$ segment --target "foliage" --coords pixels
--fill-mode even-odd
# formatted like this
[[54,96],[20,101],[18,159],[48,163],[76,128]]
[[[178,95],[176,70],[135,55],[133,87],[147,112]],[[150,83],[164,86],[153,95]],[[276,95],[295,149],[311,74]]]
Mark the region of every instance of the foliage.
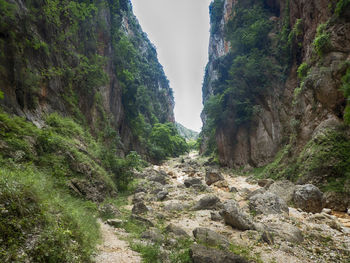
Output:
[[350,1],[350,0],[338,0],[335,11],[335,13],[337,16],[341,16],[344,11],[349,7]]
[[209,9],[210,16],[211,30],[211,34],[214,34],[218,32],[220,25],[221,20],[223,16],[224,6],[225,1],[223,0],[215,0],[210,4]]
[[347,102],[344,114],[344,122],[349,125],[350,123],[350,107],[349,103],[350,95],[350,67],[348,67],[345,74],[342,78],[342,85],[341,90],[342,90],[347,101]]
[[313,43],[314,48],[317,54],[321,57],[325,54],[329,52],[331,48],[330,33],[327,32],[327,24],[320,24],[317,29],[317,33]]
[[148,263],[161,263],[160,254],[161,254],[160,250],[160,246],[157,244],[147,244],[135,243],[131,245],[131,248],[135,251],[140,253],[143,259],[143,262]]
[[[32,259],[36,262],[91,262],[90,257],[99,238],[98,226],[94,217],[95,206],[88,202],[75,199],[71,197],[64,192],[57,191],[53,178],[49,175],[36,170],[29,165],[25,169],[11,168],[0,168],[0,189],[1,213],[6,217],[0,217],[0,237],[3,242],[0,243],[0,258],[2,262],[21,262],[24,260]],[[32,246],[30,249],[26,244],[32,241]]]
[[303,80],[307,75],[309,71],[310,67],[306,62],[304,62],[298,67],[297,71],[298,77],[301,80]]
[[[81,180],[96,182],[102,187],[98,194],[107,197],[109,192],[116,188],[116,184],[120,190],[128,188],[128,184],[132,178],[132,169],[139,167],[141,162],[138,155],[132,152],[124,159],[119,158],[101,141],[97,141],[84,129],[70,118],[60,116],[56,113],[47,116],[45,128],[39,129],[32,124],[19,117],[12,117],[5,113],[0,112],[0,140],[1,151],[0,156],[0,198],[6,198],[0,202],[6,205],[4,209],[11,212],[11,220],[0,221],[0,227],[7,230],[1,231],[7,237],[2,237],[10,240],[6,248],[1,245],[0,252],[1,258],[15,258],[22,255],[19,251],[26,251],[22,256],[34,257],[37,262],[89,262],[92,253],[98,238],[98,231],[95,218],[96,210],[96,205],[72,194],[67,188],[71,179],[75,178]],[[38,241],[30,251],[25,250],[26,243],[31,234],[38,237]],[[7,204],[12,204],[11,211],[7,208]],[[109,140],[112,149],[114,140]],[[19,231],[18,226],[26,232]],[[112,154],[107,157],[105,153]]]
[[[268,92],[267,87],[273,78],[281,80],[283,69],[274,57],[275,55],[269,47],[270,41],[268,34],[271,30],[273,25],[269,18],[271,15],[271,11],[265,8],[262,3],[256,3],[248,6],[243,3],[237,3],[235,10],[235,15],[230,19],[225,28],[225,39],[231,43],[231,49],[229,54],[216,60],[214,66],[218,73],[218,78],[211,83],[213,93],[206,101],[204,107],[204,112],[207,118],[206,125],[203,130],[203,136],[209,139],[209,144],[211,149],[208,154],[215,151],[215,139],[216,129],[229,121],[233,122],[237,125],[249,125],[255,115],[259,112],[261,108],[258,103],[258,97]],[[207,88],[208,84],[207,69],[203,87],[203,93]]]
[[183,154],[188,151],[188,147],[185,139],[180,136],[177,131],[175,125],[171,123],[167,123],[163,124],[158,123],[153,126],[150,136],[151,156],[155,161],[159,161],[167,157],[175,157],[179,155]]

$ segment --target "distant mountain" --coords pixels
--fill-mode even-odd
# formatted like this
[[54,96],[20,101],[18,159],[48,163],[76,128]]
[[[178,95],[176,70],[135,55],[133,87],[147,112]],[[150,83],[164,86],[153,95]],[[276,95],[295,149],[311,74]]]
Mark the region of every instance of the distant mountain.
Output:
[[181,124],[177,122],[175,124],[178,131],[180,135],[186,139],[187,140],[197,140],[199,133],[190,129],[189,129],[185,127]]

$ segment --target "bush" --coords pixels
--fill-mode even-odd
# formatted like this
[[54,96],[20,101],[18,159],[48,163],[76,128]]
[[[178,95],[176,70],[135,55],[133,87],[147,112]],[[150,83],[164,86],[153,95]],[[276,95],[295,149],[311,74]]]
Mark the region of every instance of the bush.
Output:
[[152,155],[151,157],[156,161],[159,161],[167,157],[175,157],[183,154],[188,151],[188,147],[185,139],[180,136],[174,124],[168,123],[162,124],[158,123],[153,126],[150,136],[150,151]]
[[[1,214],[6,216],[0,218],[0,259],[3,262],[20,262],[28,260],[39,262],[91,262],[91,256],[94,250],[99,237],[98,226],[94,214],[96,210],[96,206],[84,201],[80,201],[72,198],[64,192],[60,193],[56,186],[51,176],[37,171],[31,167],[26,167],[25,170],[0,168],[0,205]],[[30,241],[31,246],[27,247]]]
[[314,48],[317,54],[321,57],[325,54],[328,53],[331,49],[331,44],[330,35],[326,30],[327,24],[320,24],[317,29],[317,33],[313,43]]
[[223,16],[224,5],[225,1],[223,0],[215,0],[210,4],[209,9],[210,17],[211,29],[211,33],[214,34],[219,30],[221,20]]
[[348,8],[350,4],[350,0],[338,0],[335,11],[335,13],[338,17],[342,15],[342,14],[346,9],[347,8]]
[[298,67],[297,71],[298,77],[301,80],[303,80],[307,75],[309,71],[309,65],[305,62],[304,62]]

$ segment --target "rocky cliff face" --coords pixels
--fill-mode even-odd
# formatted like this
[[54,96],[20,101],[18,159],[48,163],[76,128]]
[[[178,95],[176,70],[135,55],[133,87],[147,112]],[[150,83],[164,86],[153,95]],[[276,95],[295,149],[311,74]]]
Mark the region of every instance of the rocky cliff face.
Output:
[[[269,164],[265,170],[265,174],[303,181],[308,181],[325,186],[341,184],[348,181],[347,173],[349,165],[348,126],[344,125],[346,121],[346,99],[348,95],[344,91],[349,80],[346,76],[350,61],[350,40],[348,36],[350,32],[350,7],[348,1],[264,1],[263,5],[255,1],[240,1],[227,0],[214,2],[217,6],[222,5],[215,13],[211,10],[212,28],[216,27],[211,33],[209,52],[209,58],[203,89],[203,101],[206,107],[201,116],[205,124],[202,151],[208,151],[210,140],[214,141],[221,164],[232,166],[244,166],[259,167]],[[267,44],[262,46],[257,40],[252,49],[247,51],[251,43],[248,38],[254,39],[254,29],[263,24],[268,26],[259,28],[261,35],[266,34],[266,39],[260,39]],[[258,71],[270,65],[277,65],[277,74],[272,73],[275,68],[261,73],[259,81],[255,82],[244,69]],[[235,69],[236,58],[245,56],[258,66],[249,68],[249,64],[239,64],[241,71]],[[216,96],[223,118],[219,119],[213,115],[211,109]],[[259,14],[263,12],[266,15],[259,20],[250,18],[249,14]],[[248,103],[252,110],[247,114],[247,108],[243,108],[244,103]],[[253,49],[260,51],[265,55],[255,56]],[[241,41],[246,48],[241,49],[237,43]],[[245,97],[240,96],[245,90],[250,89]],[[211,123],[215,123],[215,131],[210,130]],[[248,117],[242,121],[242,112]],[[326,154],[333,150],[339,154]],[[240,35],[240,31],[250,34]],[[257,85],[263,89],[254,89]],[[350,190],[341,188],[341,192]],[[237,36],[243,36],[239,41]]]
[[172,93],[161,66],[158,61],[155,49],[145,35],[132,12],[130,0],[104,1],[19,1],[1,1],[0,46],[1,53],[0,62],[0,88],[4,94],[4,99],[0,103],[7,111],[23,116],[40,127],[46,114],[57,111],[64,115],[73,116],[80,122],[89,125],[95,134],[105,130],[108,125],[120,135],[123,150],[137,149],[140,153],[144,150],[138,139],[137,118],[141,118],[146,123],[153,124],[157,122],[174,122],[173,108],[174,104]]

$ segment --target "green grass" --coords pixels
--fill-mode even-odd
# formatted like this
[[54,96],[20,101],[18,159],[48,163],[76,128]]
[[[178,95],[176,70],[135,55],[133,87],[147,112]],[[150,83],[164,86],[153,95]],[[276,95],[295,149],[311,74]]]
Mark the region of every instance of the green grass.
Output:
[[149,245],[137,243],[132,243],[131,246],[132,249],[137,252],[141,254],[142,258],[144,263],[162,263],[161,259],[160,258],[160,246],[157,244],[147,244]]
[[[90,202],[77,199],[72,197],[66,192],[55,189],[55,180],[49,175],[41,172],[30,166],[19,169],[0,168],[0,200],[2,213],[5,217],[0,217],[0,239],[4,241],[0,243],[0,258],[2,262],[21,262],[25,259],[30,259],[34,262],[90,262],[92,254],[99,239],[99,229],[96,220],[96,205]],[[28,247],[27,243],[31,243],[33,247]]]

